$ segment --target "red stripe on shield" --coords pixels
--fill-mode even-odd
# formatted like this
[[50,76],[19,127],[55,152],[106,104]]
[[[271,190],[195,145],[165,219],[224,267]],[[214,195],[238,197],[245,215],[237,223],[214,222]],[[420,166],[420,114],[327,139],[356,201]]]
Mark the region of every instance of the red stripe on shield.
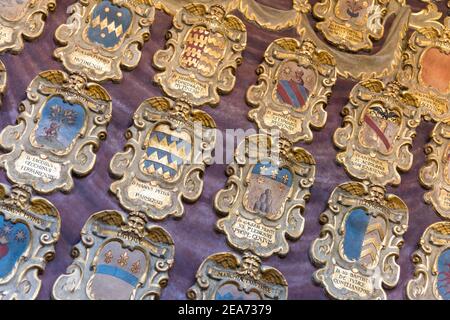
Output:
[[385,146],[387,150],[390,150],[391,146],[388,139],[387,138],[384,133],[377,125],[372,119],[371,117],[366,114],[364,117],[364,121],[370,126],[381,140]]

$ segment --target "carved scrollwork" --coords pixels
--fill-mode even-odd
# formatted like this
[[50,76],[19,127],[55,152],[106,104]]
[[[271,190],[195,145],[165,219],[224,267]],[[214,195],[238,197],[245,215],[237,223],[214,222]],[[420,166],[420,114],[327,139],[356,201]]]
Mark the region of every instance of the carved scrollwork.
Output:
[[169,269],[173,266],[174,250],[174,244],[170,235],[163,228],[153,225],[146,225],[147,221],[144,214],[136,212],[130,213],[126,219],[122,213],[112,210],[95,213],[86,222],[81,232],[82,236],[92,238],[92,245],[88,247],[83,241],[75,246],[80,253],[68,268],[66,274],[60,275],[53,286],[52,298],[58,300],[72,299],[91,300],[103,300],[128,299],[135,300],[159,298],[163,284],[167,282]]
[[21,102],[17,124],[5,127],[0,134],[0,146],[9,152],[0,156],[0,165],[6,170],[8,178],[15,182],[31,185],[38,192],[47,193],[57,190],[70,191],[73,187],[72,170],[75,174],[83,176],[92,171],[96,158],[95,152],[99,148],[100,140],[106,136],[106,127],[111,118],[112,106],[111,98],[104,88],[97,84],[88,82],[84,76],[77,74],[69,75],[61,71],[43,71],[30,84],[27,91],[27,99]]
[[386,294],[383,288],[394,288],[399,280],[400,268],[396,261],[408,224],[408,209],[402,200],[393,194],[386,194],[383,187],[355,182],[348,182],[338,186],[330,196],[329,207],[321,216],[327,217],[321,220],[324,224],[321,230],[320,235],[311,245],[310,256],[313,262],[319,269],[315,272],[313,277],[315,281],[325,288],[327,294],[336,299],[386,299]]
[[15,54],[16,54],[22,51],[24,47],[24,38],[28,40],[32,40],[40,36],[44,30],[45,20],[50,11],[54,11],[56,7],[56,0],[27,0],[23,1],[5,2],[0,5],[0,52],[10,51]]

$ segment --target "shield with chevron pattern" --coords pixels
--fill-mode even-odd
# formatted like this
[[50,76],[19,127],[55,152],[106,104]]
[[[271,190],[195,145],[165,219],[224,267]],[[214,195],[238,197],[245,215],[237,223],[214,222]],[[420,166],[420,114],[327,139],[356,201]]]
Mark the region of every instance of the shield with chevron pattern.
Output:
[[119,44],[130,27],[132,20],[132,12],[127,8],[118,6],[113,4],[109,1],[106,0],[99,3],[92,12],[91,22],[87,29],[87,34],[90,41],[101,45],[108,49],[114,48],[115,46]]
[[219,63],[224,58],[226,47],[226,38],[221,33],[213,32],[202,26],[194,26],[189,32],[186,37],[185,43],[185,47],[180,57],[180,64],[183,68],[195,70],[203,76],[208,77],[212,76],[214,74]]
[[368,213],[365,209],[358,208],[351,211],[345,222],[345,232],[343,244],[344,253],[348,260],[353,261],[357,261],[369,269],[374,267],[377,265],[379,258],[380,250],[386,234],[386,222],[381,216],[374,217]]
[[140,163],[140,167],[143,172],[150,175],[158,175],[167,181],[172,181],[177,178],[179,172],[183,164],[191,161],[191,136],[187,133],[183,131],[179,131],[171,130],[166,124],[155,127],[148,135],[144,143],[146,150],[146,152]]

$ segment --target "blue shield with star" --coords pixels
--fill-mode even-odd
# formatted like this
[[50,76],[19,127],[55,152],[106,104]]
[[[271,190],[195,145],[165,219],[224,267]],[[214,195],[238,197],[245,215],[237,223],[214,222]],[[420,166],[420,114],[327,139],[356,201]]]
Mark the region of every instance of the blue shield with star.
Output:
[[5,220],[4,216],[0,215],[0,278],[4,278],[11,273],[20,258],[26,250],[30,241],[30,234],[29,230],[25,224],[19,222],[15,223]]
[[132,20],[132,12],[127,8],[118,6],[113,4],[109,1],[103,1],[97,5],[92,14],[92,18],[88,28],[87,34],[90,41],[97,43],[108,49],[114,48],[115,46],[119,44],[130,27]]

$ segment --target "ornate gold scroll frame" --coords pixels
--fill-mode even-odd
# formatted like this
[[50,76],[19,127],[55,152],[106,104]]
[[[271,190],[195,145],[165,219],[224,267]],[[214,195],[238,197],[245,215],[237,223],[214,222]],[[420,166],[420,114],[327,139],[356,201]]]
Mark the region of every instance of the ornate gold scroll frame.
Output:
[[[55,190],[70,191],[73,187],[72,171],[76,174],[82,176],[92,171],[96,160],[96,152],[100,145],[100,140],[106,139],[106,128],[111,118],[112,106],[111,98],[104,88],[97,84],[88,82],[84,76],[77,74],[69,75],[61,71],[50,70],[42,72],[31,82],[27,90],[27,99],[22,102],[19,108],[19,114],[16,125],[10,125],[4,128],[0,135],[0,147],[9,152],[0,156],[0,166],[5,168],[8,178],[16,183],[27,184],[42,193],[48,193]],[[84,124],[80,131],[73,140],[68,148],[64,150],[48,149],[41,146],[32,138],[36,132],[38,123],[42,115],[42,110],[51,97],[59,97],[68,102],[78,104],[84,108],[85,112]],[[36,167],[46,167],[37,171]]]
[[[436,89],[425,84],[421,77],[423,70],[421,63],[425,54],[430,49],[437,49],[443,55],[450,56],[450,17],[445,18],[445,25],[420,28],[412,34],[402,60],[401,68],[397,76],[398,81],[408,87],[411,93],[417,98],[425,120],[442,121],[450,121],[450,84],[447,83],[446,93],[443,93]],[[449,65],[442,65],[443,69]]]
[[11,51],[14,55],[22,51],[24,47],[23,37],[28,40],[33,40],[41,35],[44,29],[45,19],[50,11],[54,11],[56,7],[56,0],[27,0],[27,4],[25,10],[16,19],[12,20],[5,18],[0,15],[0,52]]
[[431,134],[431,142],[425,146],[426,160],[419,173],[419,180],[422,186],[430,190],[425,193],[424,198],[425,202],[432,205],[434,209],[442,218],[446,219],[450,218],[450,175],[448,162],[450,161],[450,123],[439,122],[436,125]]
[[[335,62],[332,56],[324,51],[316,49],[315,44],[307,39],[301,41],[291,38],[280,38],[271,43],[264,54],[264,62],[257,68],[258,78],[257,84],[249,87],[246,97],[248,103],[255,108],[248,113],[249,119],[255,121],[259,129],[265,131],[276,128],[281,130],[282,137],[292,142],[302,141],[311,142],[313,138],[311,127],[321,128],[326,124],[327,114],[325,108],[333,86],[336,80]],[[315,77],[313,90],[309,94],[305,104],[297,109],[290,105],[275,98],[278,81],[276,80],[282,66],[290,62],[294,62],[299,66],[313,71]]]
[[[415,128],[420,124],[421,114],[417,104],[417,100],[396,82],[390,82],[386,85],[381,81],[375,79],[359,82],[352,90],[349,102],[344,108],[342,112],[344,116],[343,126],[335,131],[333,140],[338,149],[343,150],[337,154],[336,158],[338,163],[342,164],[349,175],[360,180],[367,180],[374,184],[381,185],[391,184],[396,185],[400,184],[401,178],[398,170],[407,171],[412,167],[413,155],[410,150],[415,133]],[[394,112],[398,113],[400,124],[396,137],[392,141],[392,150],[383,153],[376,147],[365,146],[360,142],[365,115],[369,113],[369,108],[376,105],[385,108],[387,113]]]
[[129,300],[149,300],[158,299],[162,289],[168,284],[168,272],[174,261],[174,243],[169,233],[164,229],[155,225],[146,226],[146,220],[144,215],[136,212],[130,213],[127,218],[122,214],[113,210],[105,210],[93,214],[86,222],[81,232],[81,241],[72,249],[73,262],[67,269],[66,274],[60,275],[53,286],[52,298],[56,300],[96,300],[92,287],[95,273],[102,257],[98,256],[106,245],[113,242],[120,244],[122,249],[143,253],[147,261],[146,265],[140,265],[141,270],[145,270],[138,279],[138,282],[132,292]]
[[[168,216],[181,217],[184,212],[183,199],[190,202],[198,201],[203,189],[203,173],[205,169],[205,164],[210,161],[211,153],[215,145],[215,122],[208,114],[202,111],[193,109],[190,105],[183,101],[173,101],[167,98],[155,97],[146,100],[140,105],[133,117],[134,124],[127,132],[126,136],[128,140],[124,152],[119,152],[114,155],[110,164],[110,170],[113,175],[121,179],[111,184],[110,189],[117,197],[122,206],[128,210],[144,212],[150,219],[161,220]],[[169,126],[171,130],[188,134],[193,142],[191,149],[192,157],[190,163],[182,164],[174,179],[166,179],[156,172],[148,174],[143,172],[140,167],[143,158],[147,151],[144,145],[149,134],[160,125]],[[145,198],[160,199],[157,195],[165,194],[164,199],[160,200],[163,204],[150,202]],[[201,128],[197,132],[194,126],[200,124]],[[199,145],[195,145],[194,141],[202,141]],[[132,186],[136,192],[131,191]]]
[[[384,188],[377,186],[364,184],[359,182],[347,182],[336,187],[332,193],[328,202],[328,209],[320,215],[320,222],[323,226],[319,237],[312,244],[310,251],[310,256],[314,264],[321,269],[315,272],[313,276],[314,281],[321,285],[329,296],[335,299],[386,299],[386,294],[383,287],[392,288],[396,286],[399,280],[400,268],[396,261],[399,256],[400,249],[403,244],[403,236],[408,226],[408,209],[405,203],[398,197],[392,194],[386,194]],[[346,218],[352,209],[361,208],[366,208],[372,217],[381,217],[386,223],[386,234],[383,241],[378,248],[377,255],[377,263],[373,268],[368,268],[359,261],[350,260],[343,254],[343,243]],[[340,288],[336,285],[337,281],[348,281],[349,278],[358,279],[363,285],[359,286],[365,290],[350,290],[344,285],[339,284]],[[344,279],[338,277],[339,272]]]
[[363,25],[357,25],[353,23],[354,19],[344,20],[338,14],[340,7],[340,0],[322,0],[314,5],[313,10],[313,15],[321,21],[316,24],[316,27],[324,36],[327,40],[335,46],[343,50],[354,52],[373,49],[373,45],[371,39],[379,40],[383,37],[384,31],[384,24],[390,15],[395,14],[401,6],[405,4],[405,0],[396,0],[392,1],[384,0],[378,0],[366,1],[367,5],[370,3],[366,20]]
[[[279,145],[270,135],[261,134],[248,136],[238,147],[235,153],[235,159],[228,167],[226,172],[229,177],[225,188],[218,192],[214,200],[214,206],[218,213],[226,216],[218,220],[216,225],[218,230],[226,234],[228,243],[233,247],[243,251],[248,250],[261,257],[267,257],[275,253],[283,257],[290,251],[286,238],[297,239],[301,236],[304,228],[304,220],[303,213],[306,202],[309,198],[310,190],[315,178],[315,162],[311,154],[299,147],[294,147],[282,140]],[[276,216],[270,218],[260,212],[249,210],[248,198],[255,195],[249,195],[249,185],[252,169],[257,162],[271,161],[276,153],[279,153],[279,162],[272,164],[280,168],[287,168],[292,174],[292,185]],[[251,233],[254,228],[268,235],[255,240],[250,236],[243,235],[244,231]],[[262,156],[263,152],[268,156]]]
[[412,256],[412,260],[415,266],[414,277],[407,283],[406,290],[406,295],[408,299],[415,300],[443,300],[437,289],[438,272],[437,261],[441,253],[445,250],[450,249],[450,222],[446,221],[447,222],[438,222],[431,225],[426,229],[419,242],[419,249],[414,252]]
[[59,238],[61,223],[59,213],[52,203],[45,199],[40,197],[32,197],[31,188],[21,185],[13,185],[11,189],[4,184],[0,184],[0,214],[7,221],[14,224],[20,223],[25,225],[29,231],[29,243],[25,251],[15,264],[11,272],[3,278],[0,278],[0,300],[28,300],[35,299],[39,292],[41,285],[41,280],[39,276],[45,269],[46,263],[54,259],[55,251],[55,245]]
[[[308,0],[294,0],[291,10],[282,10],[263,5],[254,0],[240,0],[220,1],[216,0],[211,3],[218,3],[226,7],[227,11],[238,10],[249,20],[268,30],[278,31],[288,28],[295,28],[300,36],[310,39],[317,45],[318,49],[327,51],[336,59],[336,67],[338,75],[344,78],[351,78],[355,80],[364,80],[375,77],[379,78],[390,75],[395,72],[401,60],[403,47],[408,28],[418,29],[425,27],[440,27],[439,19],[442,15],[435,4],[427,2],[426,8],[418,12],[412,12],[410,6],[400,4],[396,1],[391,1],[391,12],[396,14],[389,31],[385,36],[385,43],[377,53],[370,55],[355,54],[344,52],[330,46],[319,38],[314,29],[309,23],[307,14],[312,10]],[[155,0],[155,7],[164,11],[169,14],[174,15],[180,7],[192,2],[188,0]],[[196,2],[202,3],[211,2],[205,0],[197,0]]]
[[104,48],[100,44],[91,43],[87,38],[85,34],[85,30],[89,25],[92,19],[91,15],[96,6],[102,1],[98,0],[81,0],[67,8],[70,15],[66,23],[59,26],[55,33],[55,40],[64,47],[56,48],[53,55],[62,62],[65,68],[71,72],[82,72],[92,81],[99,82],[107,80],[120,81],[122,77],[121,67],[130,70],[135,68],[139,63],[141,56],[141,49],[143,45],[150,37],[150,27],[154,20],[155,10],[149,1],[143,0],[135,1],[113,0],[111,2],[129,9],[132,13],[132,22],[130,27],[123,40],[116,46],[110,49]]
[[1,60],[0,61],[0,106],[2,105],[2,101],[3,95],[6,89],[7,79],[7,72],[5,67]]
[[288,295],[288,285],[283,275],[275,268],[261,265],[261,260],[256,256],[245,252],[242,258],[232,253],[223,252],[214,254],[206,258],[200,266],[196,274],[197,282],[187,291],[187,297],[192,300],[216,300],[218,290],[225,285],[235,285],[242,294],[252,294],[252,299],[269,300],[286,300]]
[[[153,65],[162,72],[156,74],[154,80],[169,97],[176,99],[181,98],[186,100],[193,106],[201,106],[206,104],[217,105],[220,100],[219,93],[230,93],[236,83],[235,70],[242,61],[241,53],[246,47],[247,37],[245,25],[236,17],[227,13],[222,5],[215,5],[191,4],[178,10],[173,19],[173,27],[168,33],[165,49],[157,51],[153,58]],[[194,50],[204,50],[186,46],[187,39],[194,27],[205,28],[211,36],[217,35],[214,41],[207,37],[195,35],[192,41],[197,41],[202,44],[204,48],[208,49],[208,45],[214,45],[215,51],[210,53],[203,63],[203,68],[184,68],[181,64],[184,53],[194,55]],[[222,52],[216,52],[221,45]],[[213,41],[212,44],[204,43],[208,41]],[[203,75],[199,70],[205,70]],[[206,71],[209,67],[209,72]]]

